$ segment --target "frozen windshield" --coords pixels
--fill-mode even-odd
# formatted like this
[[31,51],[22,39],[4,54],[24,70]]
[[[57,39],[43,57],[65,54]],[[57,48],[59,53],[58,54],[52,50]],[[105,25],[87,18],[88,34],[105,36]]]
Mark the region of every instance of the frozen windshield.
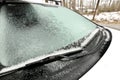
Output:
[[58,49],[69,44],[78,40],[86,36],[96,29],[96,25],[91,22],[80,15],[70,10],[63,7],[57,6],[52,6],[44,4],[34,4],[30,3],[20,4],[15,3],[13,4],[6,4],[0,7],[1,8],[0,13],[0,62],[4,65],[9,66],[26,60],[37,56],[44,55],[45,55]]

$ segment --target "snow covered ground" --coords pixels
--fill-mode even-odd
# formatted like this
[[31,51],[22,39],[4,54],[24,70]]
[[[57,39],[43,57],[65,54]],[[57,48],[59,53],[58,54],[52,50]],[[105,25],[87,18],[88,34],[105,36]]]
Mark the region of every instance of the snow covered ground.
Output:
[[[98,21],[102,21],[115,22],[120,22],[120,11],[116,12],[103,12],[98,15],[96,15],[95,19]],[[86,17],[91,20],[93,17],[93,15],[83,15]]]

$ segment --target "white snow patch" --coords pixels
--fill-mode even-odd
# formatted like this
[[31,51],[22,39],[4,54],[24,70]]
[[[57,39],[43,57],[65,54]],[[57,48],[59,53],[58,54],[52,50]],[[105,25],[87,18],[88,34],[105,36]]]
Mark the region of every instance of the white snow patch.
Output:
[[[98,15],[96,15],[95,19],[98,21],[107,21],[112,22],[116,21],[119,22],[120,20],[120,11],[116,12],[103,12]],[[93,17],[93,15],[83,15],[86,17],[91,20]]]

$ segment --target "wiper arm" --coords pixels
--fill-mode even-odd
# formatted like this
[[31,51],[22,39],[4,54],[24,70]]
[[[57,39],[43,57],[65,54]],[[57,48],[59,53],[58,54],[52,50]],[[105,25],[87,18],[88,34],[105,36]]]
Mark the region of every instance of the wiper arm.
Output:
[[91,53],[87,53],[89,52],[83,49],[92,41],[92,40],[99,32],[99,28],[96,29],[96,30],[92,32],[90,36],[88,36],[86,40],[82,42],[80,47],[79,47],[66,50],[61,50],[53,52],[52,54],[40,56],[41,57],[34,58],[24,62],[17,65],[16,65],[9,67],[4,68],[1,70],[0,71],[0,77],[2,77],[2,76],[10,74],[16,72],[16,71],[24,69],[30,66],[33,66],[40,65],[38,66],[42,65],[52,62],[56,60],[62,60],[64,58],[68,59],[69,61],[71,57],[69,57],[77,54],[80,54],[76,57],[73,58],[75,58],[84,56],[89,54]]

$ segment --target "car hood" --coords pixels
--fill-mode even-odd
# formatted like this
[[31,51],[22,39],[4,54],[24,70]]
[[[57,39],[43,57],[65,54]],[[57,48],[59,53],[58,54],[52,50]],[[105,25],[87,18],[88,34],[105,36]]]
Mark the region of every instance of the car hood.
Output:
[[[112,32],[112,37],[113,35],[112,41],[109,48],[106,52],[102,59],[98,62],[96,66],[93,66],[95,67],[91,69],[87,74],[83,76],[80,80],[104,80],[108,79],[111,80],[115,79],[115,80],[119,79],[120,63],[119,65],[120,57],[119,59],[120,55],[119,45],[120,43],[120,37],[117,36],[120,36],[120,31],[118,30],[113,29],[106,27],[108,29]],[[100,76],[102,77],[99,77]]]

